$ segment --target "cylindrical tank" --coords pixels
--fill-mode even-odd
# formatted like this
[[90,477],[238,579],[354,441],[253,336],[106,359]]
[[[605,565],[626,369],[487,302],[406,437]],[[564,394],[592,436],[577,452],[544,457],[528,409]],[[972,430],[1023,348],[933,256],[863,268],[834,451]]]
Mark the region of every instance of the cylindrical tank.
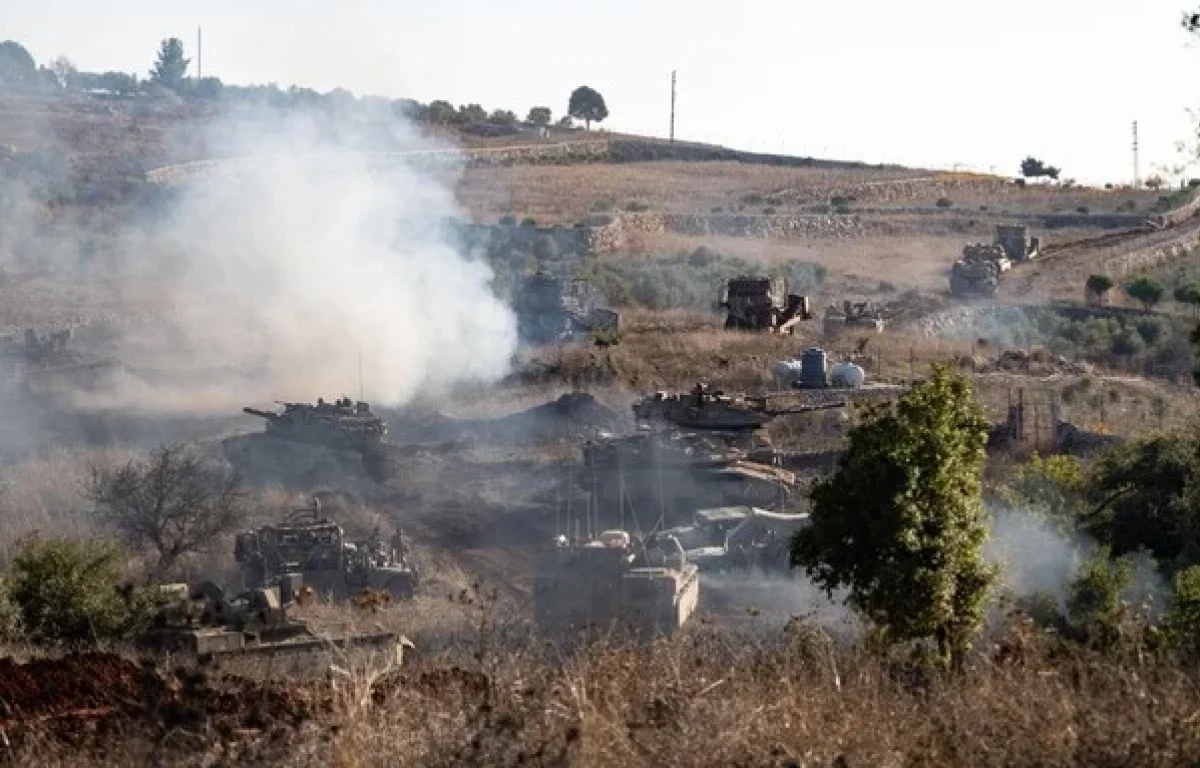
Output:
[[822,388],[827,386],[827,359],[826,352],[819,348],[810,348],[803,352],[801,358],[801,386],[805,388]]
[[784,386],[790,386],[801,379],[802,365],[799,360],[781,360],[775,362],[772,367],[772,373],[777,382]]
[[843,362],[833,365],[830,371],[830,379],[832,387],[847,388],[857,388],[862,387],[865,381],[865,372],[863,368],[856,364],[848,362]]

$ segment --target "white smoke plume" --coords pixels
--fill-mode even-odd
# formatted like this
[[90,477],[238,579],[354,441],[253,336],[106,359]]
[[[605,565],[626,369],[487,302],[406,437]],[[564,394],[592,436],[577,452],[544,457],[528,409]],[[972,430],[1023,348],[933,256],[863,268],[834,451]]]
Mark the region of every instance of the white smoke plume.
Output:
[[[235,163],[241,172],[185,186],[167,221],[153,224],[158,251],[144,265],[146,279],[159,284],[168,307],[161,332],[127,340],[127,354],[160,371],[176,370],[165,385],[123,387],[119,406],[221,408],[280,399],[310,401],[362,394],[383,405],[402,406],[421,394],[442,392],[460,383],[486,383],[503,376],[516,345],[515,318],[491,290],[492,273],[485,263],[461,251],[440,224],[459,215],[449,174],[424,172],[405,160],[355,152],[363,143],[353,127],[323,119],[320,124],[298,113],[229,117],[211,130],[232,155],[254,161]],[[405,146],[438,149],[400,124]]]

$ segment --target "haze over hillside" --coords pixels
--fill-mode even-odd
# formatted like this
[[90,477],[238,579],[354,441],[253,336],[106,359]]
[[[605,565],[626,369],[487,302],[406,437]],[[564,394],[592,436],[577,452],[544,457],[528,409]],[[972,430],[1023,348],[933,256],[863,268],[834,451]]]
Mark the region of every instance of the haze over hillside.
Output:
[[204,27],[204,70],[230,83],[291,83],[415,98],[524,110],[545,103],[561,115],[571,88],[587,82],[604,92],[612,113],[607,129],[661,136],[668,132],[670,71],[679,70],[677,132],[680,137],[756,150],[933,167],[963,165],[1010,174],[1025,154],[1041,155],[1081,182],[1126,182],[1132,175],[1130,122],[1139,120],[1143,170],[1176,162],[1175,143],[1189,134],[1186,110],[1194,96],[1177,85],[1196,63],[1177,24],[1183,6],[1171,0],[1135,4],[1070,0],[1050,4],[1021,0],[990,10],[985,20],[962,4],[939,0],[910,3],[798,4],[774,0],[740,8],[738,14],[715,2],[642,4],[619,0],[585,19],[558,4],[535,0],[499,5],[471,0],[414,8],[369,0],[352,4],[259,2],[251,8],[224,0],[206,4],[190,15],[149,0],[122,0],[97,6],[76,0],[8,4],[4,35],[24,42],[40,62],[65,53],[85,69],[146,72],[160,38],[174,34],[194,48],[196,26]]

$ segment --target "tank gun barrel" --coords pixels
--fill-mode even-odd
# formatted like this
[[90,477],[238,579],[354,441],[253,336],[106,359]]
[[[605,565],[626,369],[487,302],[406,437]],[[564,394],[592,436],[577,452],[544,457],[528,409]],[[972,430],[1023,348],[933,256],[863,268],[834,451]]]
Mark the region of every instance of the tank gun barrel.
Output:
[[247,414],[256,416],[271,420],[275,420],[279,418],[278,414],[249,407],[243,407],[243,412]]
[[793,408],[773,409],[764,412],[774,416],[797,414],[842,408],[846,407],[847,402],[843,400],[835,402],[797,406]]

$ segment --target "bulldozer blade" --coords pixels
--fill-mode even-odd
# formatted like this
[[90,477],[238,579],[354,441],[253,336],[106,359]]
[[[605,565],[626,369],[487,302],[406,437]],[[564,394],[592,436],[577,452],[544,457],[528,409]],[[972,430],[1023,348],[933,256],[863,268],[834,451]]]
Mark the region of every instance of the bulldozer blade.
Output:
[[341,650],[364,649],[396,649],[402,644],[401,636],[393,632],[377,632],[371,633],[330,638],[317,637],[247,646],[241,648],[216,650],[203,655],[213,659],[227,659],[235,657],[258,656],[274,657],[284,655],[315,653],[334,648]]

